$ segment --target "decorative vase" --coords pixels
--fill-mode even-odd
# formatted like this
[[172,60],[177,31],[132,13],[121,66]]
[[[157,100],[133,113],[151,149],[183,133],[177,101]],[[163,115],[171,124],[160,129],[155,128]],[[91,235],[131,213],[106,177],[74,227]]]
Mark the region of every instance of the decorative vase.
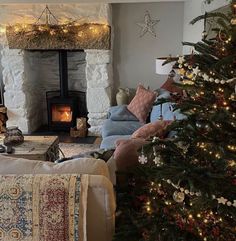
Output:
[[123,88],[119,88],[117,93],[116,95],[116,99],[117,105],[123,105],[128,104],[129,100],[129,90],[128,88],[124,89]]

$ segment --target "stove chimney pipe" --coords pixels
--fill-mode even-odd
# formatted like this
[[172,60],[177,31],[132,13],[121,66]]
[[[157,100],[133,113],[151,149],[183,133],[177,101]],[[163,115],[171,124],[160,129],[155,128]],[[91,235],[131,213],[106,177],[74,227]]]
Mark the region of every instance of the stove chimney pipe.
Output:
[[60,84],[60,96],[63,98],[68,97],[68,71],[67,54],[67,50],[59,50],[59,66]]

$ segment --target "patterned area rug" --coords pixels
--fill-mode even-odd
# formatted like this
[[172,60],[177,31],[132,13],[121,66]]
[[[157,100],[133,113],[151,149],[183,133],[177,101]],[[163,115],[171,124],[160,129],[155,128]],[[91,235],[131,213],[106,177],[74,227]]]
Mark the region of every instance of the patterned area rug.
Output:
[[[68,143],[60,143],[59,146],[63,153],[64,153],[65,157],[69,157],[81,154],[86,152],[95,150],[99,149],[100,144],[86,144]],[[63,157],[61,153],[60,155],[61,159]]]

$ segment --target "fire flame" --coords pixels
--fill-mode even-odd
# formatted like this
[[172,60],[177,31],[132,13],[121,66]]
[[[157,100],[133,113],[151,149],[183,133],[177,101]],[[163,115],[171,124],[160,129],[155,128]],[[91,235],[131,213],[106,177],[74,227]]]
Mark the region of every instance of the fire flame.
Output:
[[70,106],[60,105],[56,105],[52,107],[52,121],[55,122],[71,122],[72,120],[72,113],[71,108]]

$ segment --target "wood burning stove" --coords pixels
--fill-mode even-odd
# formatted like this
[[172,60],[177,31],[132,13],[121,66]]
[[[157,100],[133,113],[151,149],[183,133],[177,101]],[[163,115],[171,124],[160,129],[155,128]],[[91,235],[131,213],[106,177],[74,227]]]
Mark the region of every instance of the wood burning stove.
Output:
[[65,131],[69,130],[71,126],[72,127],[76,125],[76,117],[86,117],[87,115],[86,100],[86,96],[85,92],[75,91],[68,91],[68,73],[67,54],[67,50],[59,50],[59,63],[60,85],[60,91],[49,91],[46,93],[48,113],[48,125],[50,130]]

